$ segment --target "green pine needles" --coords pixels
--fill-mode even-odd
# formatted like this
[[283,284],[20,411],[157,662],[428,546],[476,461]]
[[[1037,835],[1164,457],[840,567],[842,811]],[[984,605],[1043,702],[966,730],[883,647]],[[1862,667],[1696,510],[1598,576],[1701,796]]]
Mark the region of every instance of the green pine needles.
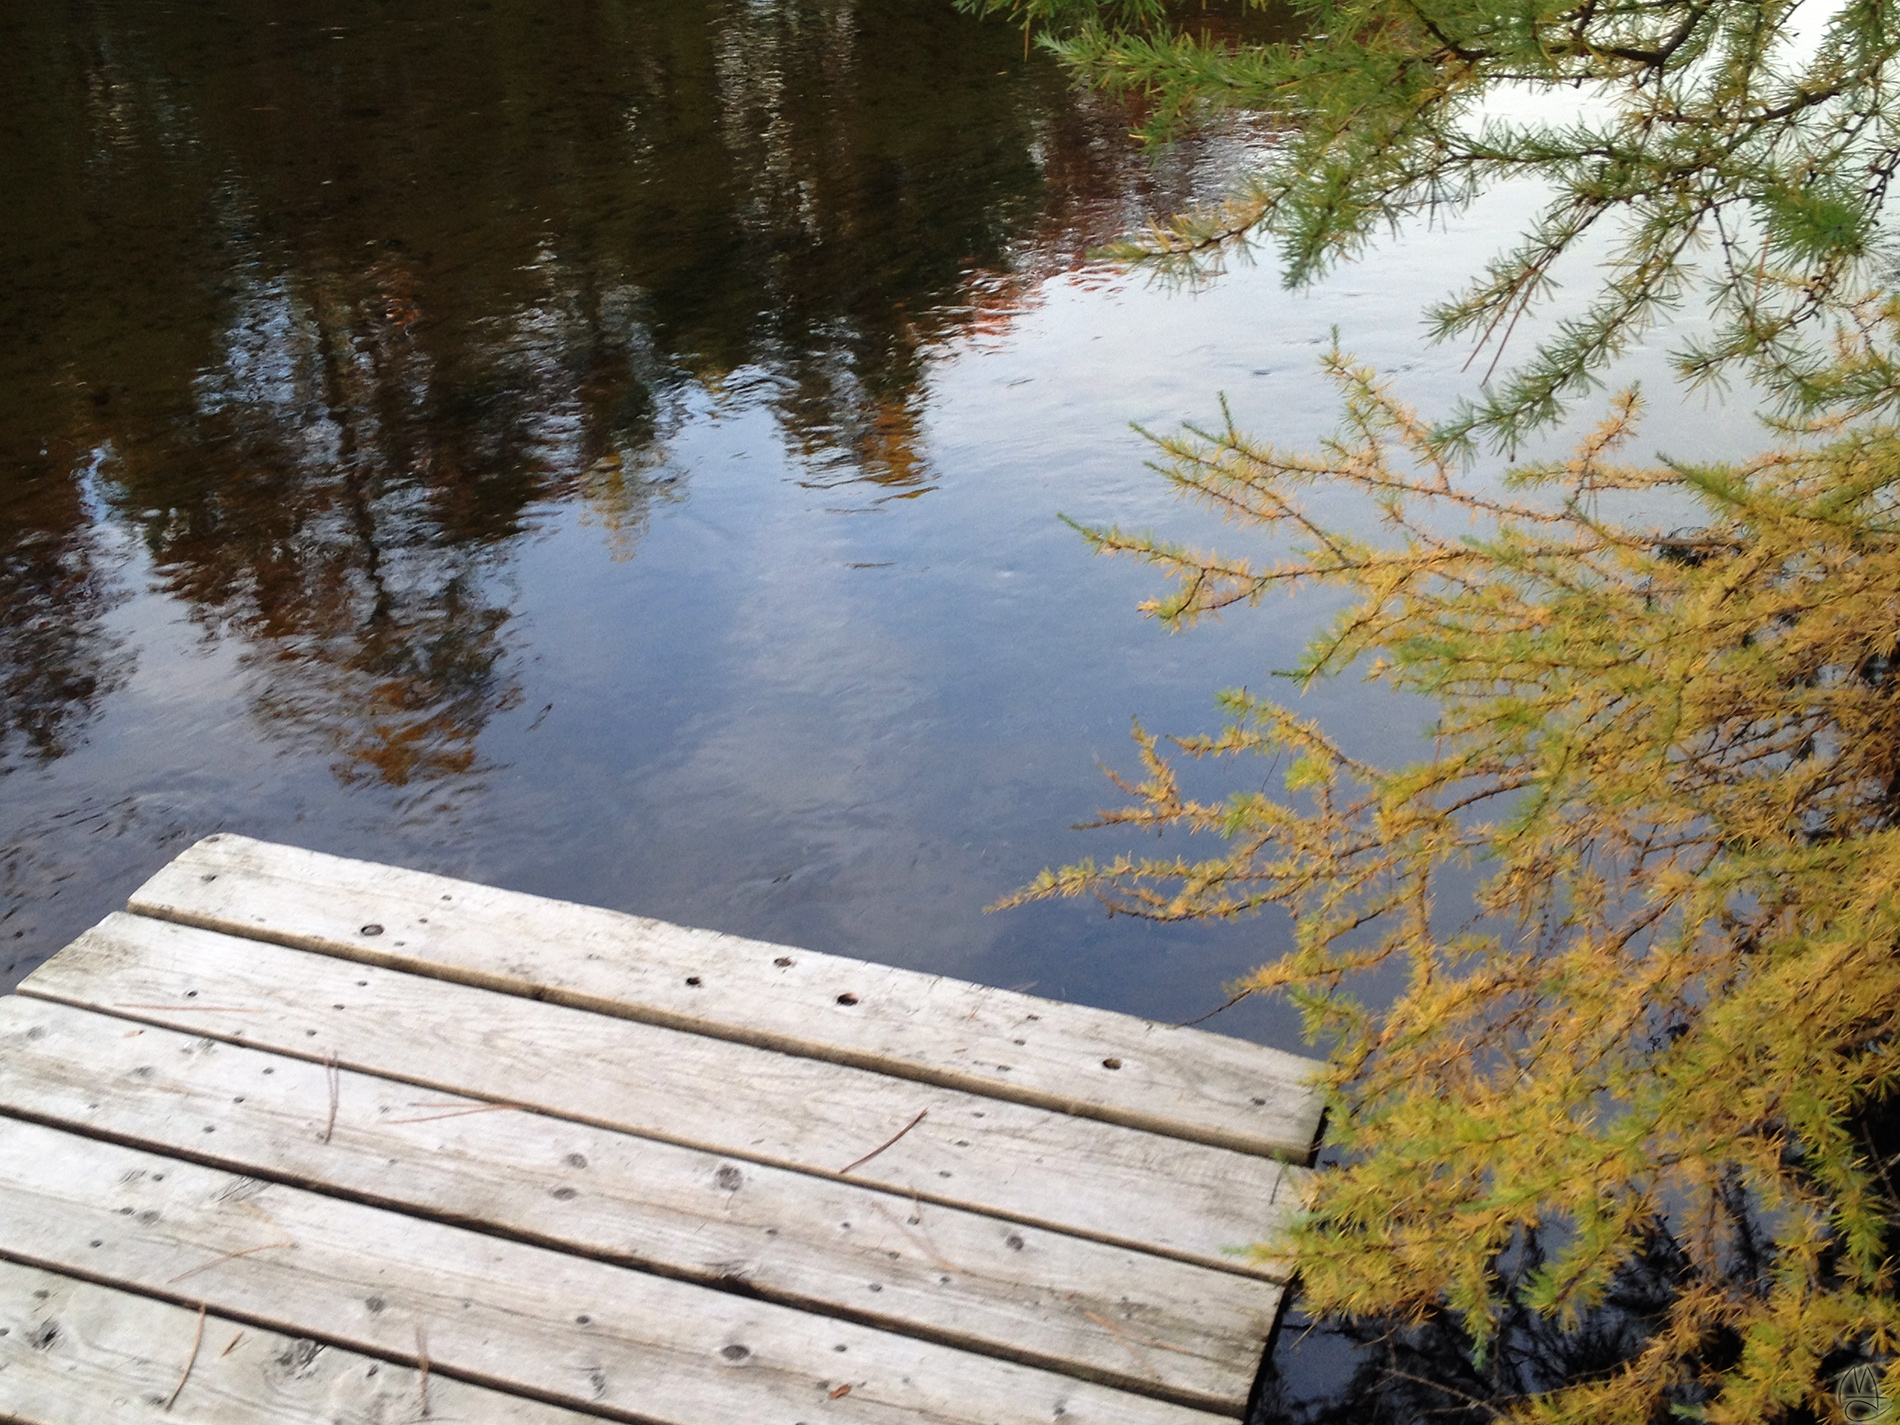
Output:
[[[1355,598],[1297,672],[1309,680],[1353,669],[1438,702],[1433,757],[1395,770],[1370,765],[1276,702],[1229,692],[1225,730],[1172,744],[1139,734],[1146,775],[1107,824],[1217,834],[1225,850],[1201,860],[1127,858],[1044,873],[1025,896],[1097,894],[1119,911],[1166,920],[1284,907],[1295,915],[1296,948],[1241,987],[1293,996],[1313,1037],[1334,1046],[1326,1085],[1343,1166],[1327,1171],[1292,1245],[1311,1310],[1415,1319],[1449,1307],[1482,1349],[1509,1303],[1501,1262],[1532,1233],[1557,1242],[1515,1301],[1574,1326],[1661,1230],[1690,1265],[1643,1351],[1612,1374],[1521,1403],[1517,1418],[1553,1422],[1651,1422],[1671,1408],[1740,1425],[1813,1403],[1843,1353],[1885,1355],[1900,1337],[1891,1258],[1894,1191],[1859,1122],[1900,1078],[1900,516],[1900,432],[1873,428],[1729,469],[1631,468],[1612,459],[1636,412],[1630,396],[1570,460],[1516,471],[1510,499],[1470,492],[1418,419],[1336,356],[1349,414],[1341,437],[1318,456],[1288,456],[1229,427],[1167,440],[1168,474],[1186,493],[1251,523],[1294,534],[1304,552],[1260,565],[1099,530],[1097,547],[1153,560],[1179,581],[1151,610],[1177,623],[1281,589],[1343,585]],[[1171,756],[1267,759],[1278,785],[1208,802],[1183,796]],[[1689,488],[1707,517],[1693,536],[1619,524],[1596,512],[1606,497]],[[1310,519],[1299,496],[1319,483],[1363,496],[1394,537],[1375,545]],[[1381,1010],[1353,996],[1355,975],[1393,960],[1405,966],[1404,992]],[[1738,1275],[1747,1236],[1767,1234],[1766,1268]],[[1476,905],[1464,914],[1460,872],[1485,872]],[[1473,520],[1481,535],[1436,534]]]
[[1803,340],[1836,301],[1863,295],[1890,272],[1880,210],[1900,155],[1900,7],[1891,0],[1852,0],[1831,8],[1793,0],[1522,0],[1292,0],[1307,39],[1252,46],[1207,38],[1196,30],[1197,8],[1173,12],[1159,0],[964,0],[969,8],[1045,26],[1049,44],[1089,82],[1145,102],[1149,136],[1162,137],[1207,111],[1247,108],[1282,120],[1283,139],[1267,165],[1221,210],[1186,215],[1130,243],[1121,255],[1184,261],[1251,234],[1276,239],[1289,283],[1306,282],[1398,221],[1432,209],[1454,208],[1505,180],[1533,178],[1547,195],[1524,239],[1429,316],[1437,335],[1500,342],[1551,290],[1561,260],[1591,234],[1608,241],[1598,298],[1438,431],[1441,438],[1486,435],[1507,445],[1554,418],[1608,360],[1697,295],[1716,320],[1707,337],[1680,354],[1684,373],[1707,380],[1741,369],[1797,412],[1856,400],[1885,405],[1894,389],[1890,350],[1870,369],[1839,370],[1828,348]]
[[[1679,1261],[1666,1303],[1613,1368],[1494,1408],[1545,1425],[1846,1418],[1828,1383],[1845,1364],[1874,1361],[1900,1417],[1895,1183],[1866,1126],[1900,1083],[1900,444],[1894,352],[1900,327],[1881,214],[1900,149],[1900,10],[1875,0],[1809,14],[1793,3],[1309,0],[1304,41],[1254,45],[1208,38],[1156,0],[973,0],[1046,27],[1058,51],[1090,81],[1140,95],[1156,135],[1223,106],[1265,111],[1285,136],[1228,206],[1159,225],[1122,254],[1174,265],[1268,233],[1300,282],[1396,221],[1510,178],[1536,179],[1545,203],[1525,239],[1432,316],[1437,333],[1500,345],[1597,228],[1594,301],[1440,426],[1427,424],[1341,355],[1328,363],[1346,410],[1340,434],[1315,454],[1291,454],[1226,424],[1159,440],[1164,476],[1284,552],[1248,559],[1113,530],[1088,532],[1098,548],[1155,562],[1173,583],[1148,609],[1172,625],[1319,585],[1345,589],[1351,601],[1294,675],[1305,681],[1353,671],[1434,701],[1440,712],[1424,759],[1396,769],[1369,764],[1275,701],[1229,692],[1220,733],[1166,740],[1137,731],[1144,772],[1106,824],[1212,836],[1215,853],[1087,863],[1043,874],[1021,897],[1096,894],[1117,911],[1166,920],[1288,909],[1295,947],[1241,987],[1292,996],[1331,1055],[1326,1083],[1342,1165],[1324,1173],[1291,1246],[1312,1310],[1405,1320],[1453,1313],[1483,1354],[1512,1311],[1578,1326],[1662,1235]],[[1685,378],[1744,377],[1777,400],[1780,448],[1736,466],[1623,462],[1640,403],[1627,392],[1569,459],[1512,468],[1501,488],[1465,472],[1481,441],[1508,450],[1562,413],[1633,339],[1685,304],[1710,318],[1679,360]],[[1234,796],[1196,801],[1176,776],[1181,757],[1234,761]],[[1356,998],[1355,979],[1380,965],[1402,967],[1404,988],[1387,1007]],[[1306,496],[1361,498],[1369,519],[1322,522]],[[1665,505],[1679,512],[1665,530],[1639,514]]]

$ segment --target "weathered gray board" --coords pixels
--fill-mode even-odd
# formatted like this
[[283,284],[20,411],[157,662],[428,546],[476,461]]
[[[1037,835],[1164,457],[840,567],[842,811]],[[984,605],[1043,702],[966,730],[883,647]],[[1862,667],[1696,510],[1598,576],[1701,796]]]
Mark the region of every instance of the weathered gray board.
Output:
[[0,1417],[50,1425],[126,1420],[390,1421],[432,1418],[532,1423],[604,1418],[686,1425],[911,1422],[1185,1425],[1240,1415],[1279,1306],[1285,1265],[1235,1254],[1296,1211],[1320,1113],[1305,1061],[1217,1035],[225,835],[195,845],[0,1003]]

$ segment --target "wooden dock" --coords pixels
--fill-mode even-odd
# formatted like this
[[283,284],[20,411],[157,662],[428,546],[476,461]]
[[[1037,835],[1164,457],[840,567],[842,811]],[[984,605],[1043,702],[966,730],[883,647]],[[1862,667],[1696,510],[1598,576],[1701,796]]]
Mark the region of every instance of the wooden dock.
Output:
[[1320,1119],[1308,1061],[1221,1035],[221,834],[204,839],[0,1002],[0,1418],[40,1425],[169,1420],[224,1425],[384,1425],[425,1419],[539,1425],[606,1419],[686,1425],[1190,1425],[1242,1415],[1281,1302],[1284,1267],[1235,1254],[1296,1211]]

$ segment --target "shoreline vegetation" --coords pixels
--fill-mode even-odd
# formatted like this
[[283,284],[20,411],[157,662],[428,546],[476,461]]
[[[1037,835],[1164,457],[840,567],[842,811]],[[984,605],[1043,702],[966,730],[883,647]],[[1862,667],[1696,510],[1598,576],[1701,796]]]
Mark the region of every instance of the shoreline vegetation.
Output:
[[[1353,673],[1433,701],[1439,712],[1422,759],[1394,768],[1366,762],[1273,698],[1228,691],[1219,732],[1166,739],[1136,728],[1140,769],[1103,825],[1205,838],[1192,850],[1049,870],[1008,902],[1094,894],[1114,912],[1173,922],[1282,908],[1295,918],[1294,950],[1233,988],[1291,997],[1329,1054],[1335,1162],[1293,1235],[1307,1312],[1388,1341],[1437,1336],[1469,1354],[1465,1385],[1407,1397],[1397,1365],[1385,1405],[1457,1418],[1560,1422],[1857,1420],[1840,1379],[1900,1403],[1894,1292],[1896,1017],[1900,1012],[1900,305],[1885,197],[1900,156],[1900,16],[1889,3],[1496,4],[1494,0],[1298,0],[1299,38],[1249,38],[1245,14],[1135,0],[962,0],[1042,37],[1083,81],[1123,96],[1156,142],[1222,109],[1264,114],[1285,136],[1227,203],[1163,221],[1111,251],[1161,271],[1188,272],[1240,244],[1276,243],[1289,284],[1308,282],[1392,228],[1529,177],[1546,196],[1521,241],[1426,315],[1438,338],[1472,341],[1485,362],[1466,402],[1432,422],[1337,349],[1324,364],[1344,410],[1339,434],[1317,452],[1289,452],[1222,421],[1154,438],[1161,476],[1274,551],[1249,558],[1106,527],[1083,531],[1097,549],[1154,563],[1171,587],[1143,607],[1170,627],[1323,585],[1351,600],[1290,676],[1297,685]],[[1568,458],[1518,464],[1519,448],[1598,395],[1605,369],[1681,310],[1702,321],[1675,361],[1684,382],[1746,382],[1766,396],[1768,450],[1739,464],[1626,460],[1642,398],[1624,390]],[[1563,279],[1590,284],[1592,301],[1527,354],[1508,342]],[[1500,118],[1485,102],[1502,88],[1574,98],[1561,118]],[[1182,761],[1225,761],[1236,792],[1210,801],[1183,790]],[[1353,496],[1370,519],[1351,527],[1313,511]],[[1404,982],[1388,1004],[1355,993],[1378,970]],[[1583,265],[1584,241],[1609,242],[1609,261]],[[1655,522],[1689,502],[1694,521]]]

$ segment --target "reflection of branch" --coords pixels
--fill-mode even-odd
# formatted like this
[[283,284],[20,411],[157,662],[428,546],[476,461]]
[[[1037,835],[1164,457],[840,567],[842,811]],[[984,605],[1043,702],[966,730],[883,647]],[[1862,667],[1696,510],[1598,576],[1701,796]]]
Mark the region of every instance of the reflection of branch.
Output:
[[[1441,1382],[1412,1374],[1393,1367],[1385,1367],[1382,1372],[1390,1378],[1408,1381],[1465,1401],[1469,1405],[1485,1410],[1495,1417],[1502,1419],[1505,1414],[1489,1401]],[[1437,1410],[1428,1413],[1444,1413]]]

